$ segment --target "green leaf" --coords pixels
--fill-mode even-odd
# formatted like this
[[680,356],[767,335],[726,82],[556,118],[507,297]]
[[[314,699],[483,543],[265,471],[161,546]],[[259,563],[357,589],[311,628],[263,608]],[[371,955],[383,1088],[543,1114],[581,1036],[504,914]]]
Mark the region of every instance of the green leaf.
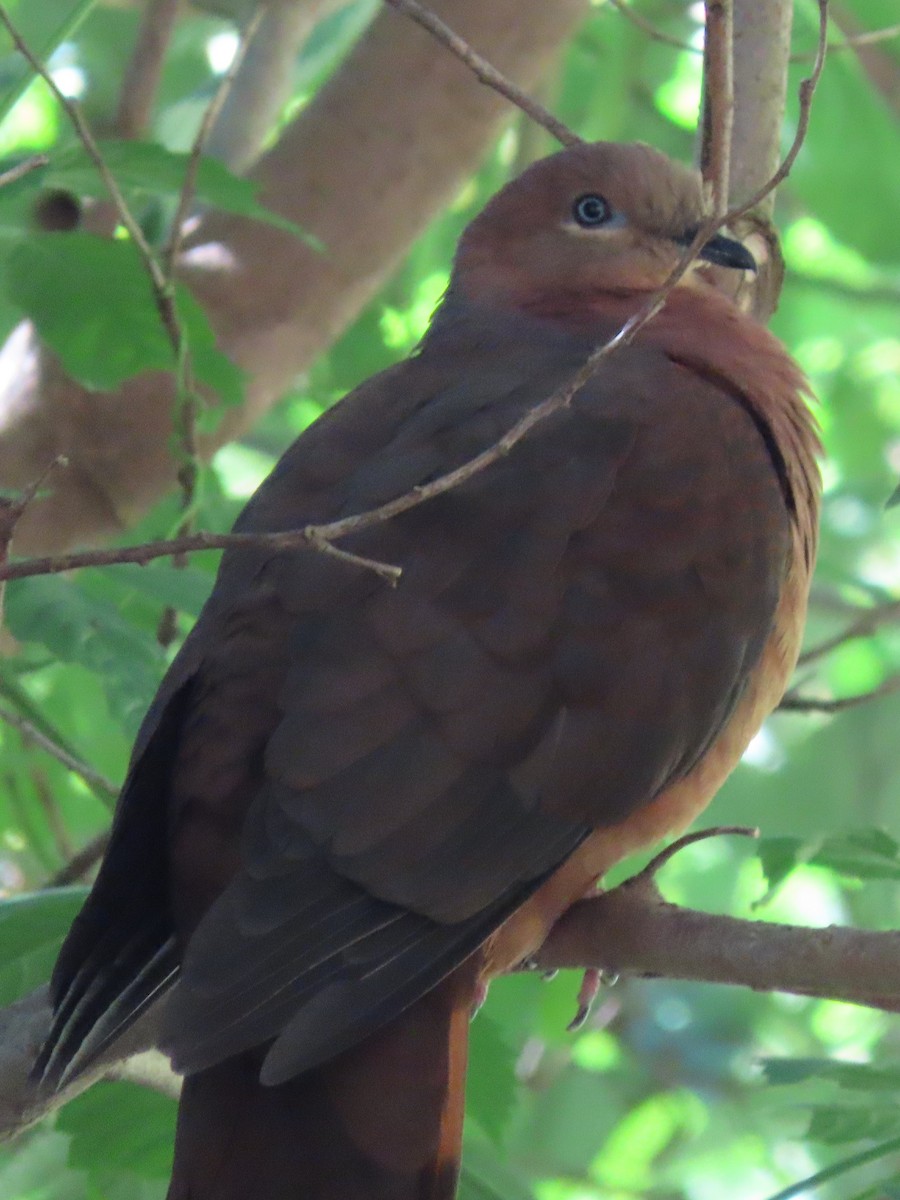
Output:
[[890,880],[900,880],[900,860],[898,843],[881,829],[870,829],[829,836],[808,860],[813,864],[827,867],[847,877],[863,880],[879,879]]
[[755,849],[770,892],[778,887],[802,859],[804,844],[801,838],[787,837],[764,837],[757,842]]
[[892,1102],[891,1107],[864,1107],[860,1105],[817,1105],[812,1107],[807,1136],[812,1140],[831,1145],[866,1139],[881,1139],[895,1132],[900,1124],[900,1116]]
[[[98,143],[102,158],[126,196],[165,195],[176,197],[181,193],[191,155],[171,151],[156,143],[132,141],[107,140]],[[256,197],[261,185],[234,174],[219,161],[205,156],[200,158],[195,178],[195,200],[199,204],[262,221],[295,235],[319,251],[323,249],[322,244],[294,223],[260,204]],[[82,145],[74,145],[54,154],[42,181],[45,187],[65,189],[81,196],[105,197],[108,193],[91,159]]]
[[10,297],[32,318],[42,338],[58,353],[66,370],[89,388],[111,390],[124,380],[144,370],[171,370],[174,364],[173,350],[162,325],[149,279],[133,244],[123,240],[110,240],[86,233],[34,234],[19,241],[6,261],[6,284]]
[[[8,255],[4,267],[6,289],[11,300],[32,319],[41,336],[59,356],[67,372],[91,389],[112,390],[128,378],[145,371],[175,369],[175,353],[159,314],[150,278],[135,246],[129,240],[110,240],[88,233],[76,232],[67,234],[34,234],[21,238]],[[175,306],[198,379],[209,386],[225,403],[238,404],[243,396],[243,373],[215,347],[215,338],[203,310],[184,285],[176,286]]]
[[[184,284],[177,284],[175,289],[176,309],[189,349],[194,373],[197,379],[211,389],[224,405],[237,406],[243,402],[245,373],[216,347],[215,336],[203,309]],[[219,410],[201,406],[198,422],[211,415],[218,419],[221,415]],[[205,426],[209,429],[208,419]]]
[[111,565],[103,569],[103,575],[110,587],[110,593],[118,592],[122,597],[133,591],[165,606],[169,606],[193,616],[198,616],[210,592],[213,580],[209,573],[191,567],[177,568],[161,559],[143,566],[129,563]]
[[16,581],[8,585],[6,601],[7,620],[12,634],[20,640],[37,642],[47,647],[55,657],[65,662],[77,663],[98,675],[103,683],[111,713],[133,732],[152,698],[165,667],[165,654],[151,635],[126,621],[113,603],[88,594],[75,580],[51,576],[39,576]]
[[881,1068],[865,1063],[855,1063],[809,1057],[762,1059],[762,1066],[767,1082],[778,1085],[793,1084],[816,1078],[826,1080],[848,1089],[867,1091],[885,1091],[900,1090],[900,1067]]
[[[6,7],[18,32],[35,57],[44,64],[60,44],[73,36],[85,18],[95,6],[96,0],[42,0],[39,4],[32,0],[12,0]],[[32,68],[13,47],[8,34],[3,30],[0,34],[0,48],[4,52],[0,63],[0,123],[4,120],[34,77]]]
[[87,1172],[91,1180],[101,1185],[116,1175],[126,1173],[155,1178],[167,1178],[171,1170],[176,1108],[175,1101],[148,1089],[127,1082],[101,1082],[61,1110],[56,1127],[71,1135],[69,1164]]
[[75,916],[83,904],[88,889],[81,887],[69,887],[16,896],[0,902],[0,1004],[8,1004],[36,988],[48,979],[61,943]]

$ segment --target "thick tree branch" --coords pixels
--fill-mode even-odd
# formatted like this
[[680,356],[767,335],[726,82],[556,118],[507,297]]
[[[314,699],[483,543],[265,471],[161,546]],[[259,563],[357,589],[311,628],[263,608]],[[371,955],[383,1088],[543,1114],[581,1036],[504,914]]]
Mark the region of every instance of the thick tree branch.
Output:
[[[657,893],[652,874],[643,872],[614,890],[577,903],[565,913],[530,964],[545,972],[562,968],[597,969],[606,973],[715,983],[843,1000],[892,1012],[900,1008],[900,932],[879,933],[832,927],[817,929],[717,916],[669,904]],[[28,1083],[28,1073],[48,1027],[50,1015],[43,988],[0,1014],[0,1138],[15,1133],[72,1097],[104,1074],[131,1079],[173,1094],[179,1084],[160,1055],[145,1055],[153,1046],[158,1011],[128,1032],[127,1040],[110,1050],[102,1066],[58,1097],[36,1095]],[[125,1061],[138,1052],[143,1056],[136,1061]]]
[[574,904],[561,918],[533,960],[538,969],[594,968],[606,973],[738,985],[761,991],[777,991],[842,1000],[894,1012],[900,1005],[900,932],[874,932],[832,927],[820,929],[745,920],[691,910],[665,902],[650,881],[639,876],[612,891]]
[[[341,6],[344,0],[269,0],[260,25],[245,54],[243,64],[212,128],[207,143],[207,153],[223,161],[235,172],[245,172],[256,159],[291,95],[298,53],[319,20]],[[252,19],[252,8],[242,19]]]
[[149,0],[143,12],[134,49],[125,73],[126,84],[121,90],[115,126],[120,136],[126,138],[139,138],[145,134],[149,124],[166,53],[177,18],[181,0]]
[[[390,10],[381,13],[343,65],[253,170],[266,203],[319,238],[328,251],[318,255],[299,240],[270,227],[224,214],[209,214],[199,225],[181,259],[180,274],[205,306],[222,348],[248,372],[247,405],[227,413],[216,435],[201,447],[207,453],[251,424],[352,319],[398,263],[408,246],[475,168],[482,153],[514,108],[494,91],[478,86],[468,69],[408,19]],[[172,485],[176,472],[168,446],[173,400],[172,380],[160,374],[141,376],[113,394],[90,393],[66,378],[52,357],[41,352],[27,324],[16,331],[0,353],[0,378],[8,382],[0,397],[0,487],[15,488],[30,480],[55,453],[66,452],[72,466],[50,496],[31,508],[17,531],[18,552],[51,552],[118,532]],[[438,0],[433,10],[504,74],[532,87],[586,10],[586,0],[493,0]],[[366,220],[355,219],[360,178],[366,180]]]

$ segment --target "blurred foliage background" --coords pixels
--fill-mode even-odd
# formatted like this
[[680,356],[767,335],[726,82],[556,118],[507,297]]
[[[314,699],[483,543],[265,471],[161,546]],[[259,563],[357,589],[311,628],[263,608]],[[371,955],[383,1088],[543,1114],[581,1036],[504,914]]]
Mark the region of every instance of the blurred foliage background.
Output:
[[[900,695],[890,691],[900,664],[900,514],[891,505],[900,463],[900,37],[878,43],[879,73],[847,48],[830,55],[805,145],[776,208],[789,272],[774,327],[811,376],[828,453],[822,548],[807,643],[838,645],[800,665],[796,688],[822,701],[882,690],[876,698],[847,710],[776,713],[708,812],[709,822],[760,825],[759,844],[721,838],[689,847],[666,866],[661,883],[669,899],[703,909],[811,925],[846,923],[877,929],[897,926],[900,828]],[[796,1195],[859,1200],[900,1198],[900,1025],[887,1015],[833,1002],[656,981],[624,981],[605,989],[585,1031],[567,1035],[578,979],[562,974],[550,982],[523,975],[499,981],[474,1025],[463,1197],[552,1200],[774,1200]],[[218,559],[207,553],[177,571],[167,561],[22,580],[6,588],[6,628],[11,639],[0,662],[0,712],[17,712],[111,781],[121,780],[136,726],[177,643],[164,648],[156,638],[162,610],[176,608],[179,638],[199,612]],[[547,137],[516,118],[451,205],[414,247],[383,293],[249,436],[221,450],[203,475],[197,525],[224,531],[285,446],[341,393],[414,347],[444,286],[456,237],[487,196],[529,159],[552,148]],[[37,184],[90,192],[72,131],[44,86],[9,52],[0,58],[0,166],[47,151],[50,176],[0,193],[0,337],[27,312],[88,379],[108,377],[107,335],[132,348],[124,372],[153,364],[153,337],[139,336],[146,297],[64,286],[64,272],[42,269],[27,232]],[[543,98],[584,137],[647,141],[684,160],[692,156],[699,100],[702,5],[669,0],[635,0],[632,5],[597,4],[568,46]],[[43,982],[83,892],[78,886],[40,891],[108,821],[112,800],[0,721],[0,1003],[7,1003]],[[126,1083],[102,1083],[12,1145],[0,1146],[0,1195],[8,1200],[153,1200],[165,1193],[174,1115],[173,1101]],[[139,14],[130,4],[21,0],[10,12],[99,132],[108,125]],[[167,150],[185,151],[236,42],[226,18],[186,9],[169,50],[152,135]],[[293,113],[327,77],[375,8],[374,0],[355,0],[322,21],[297,61]],[[139,213],[150,238],[162,238],[172,205],[159,168],[125,156]],[[878,28],[898,19],[896,0],[842,0],[832,34]],[[178,517],[173,495],[131,532],[129,542],[166,535]],[[815,45],[816,5],[797,0],[794,36],[798,57]],[[228,179],[212,180],[207,203],[252,204]],[[796,84],[809,63],[795,63],[785,143],[794,132]],[[635,15],[684,47],[650,36]],[[105,265],[78,260],[70,269],[103,272]],[[862,636],[839,640],[857,622]]]

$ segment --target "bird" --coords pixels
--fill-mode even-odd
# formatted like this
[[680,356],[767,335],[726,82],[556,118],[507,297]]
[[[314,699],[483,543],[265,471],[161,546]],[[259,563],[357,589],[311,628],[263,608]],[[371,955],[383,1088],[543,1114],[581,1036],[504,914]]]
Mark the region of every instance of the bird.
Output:
[[[573,395],[500,454],[490,449],[577,373],[661,288],[709,214],[699,174],[645,145],[598,142],[574,145],[531,165],[490,200],[461,235],[445,294],[414,353],[359,386],[302,433],[250,500],[234,527],[242,535],[296,530],[369,512],[488,453],[484,466],[396,515],[351,528],[337,556],[296,539],[288,546],[246,539],[225,551],[211,596],[165,677],[138,733],[103,864],[60,953],[51,984],[54,1022],[34,1072],[41,1088],[59,1088],[78,1075],[150,1007],[159,1012],[159,1044],[184,1076],[168,1200],[452,1200],[458,1182],[469,1016],[487,982],[533,957],[559,917],[625,855],[684,829],[709,802],[783,693],[798,655],[817,543],[820,450],[806,379],[780,342],[715,286],[709,269],[754,270],[750,250],[725,232],[709,236],[657,314],[601,361]],[[394,584],[362,560],[398,566]]]

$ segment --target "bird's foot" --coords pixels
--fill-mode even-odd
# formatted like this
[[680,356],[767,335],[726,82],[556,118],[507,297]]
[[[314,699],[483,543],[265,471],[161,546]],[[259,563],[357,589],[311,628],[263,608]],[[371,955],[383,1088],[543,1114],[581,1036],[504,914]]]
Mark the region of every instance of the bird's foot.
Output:
[[598,970],[593,968],[585,969],[578,993],[576,1014],[567,1027],[567,1031],[572,1032],[580,1030],[586,1022],[590,1014],[592,1007],[603,981],[603,974]]
[[489,987],[489,982],[480,980],[476,983],[470,1013],[470,1020],[474,1020],[487,998]]

